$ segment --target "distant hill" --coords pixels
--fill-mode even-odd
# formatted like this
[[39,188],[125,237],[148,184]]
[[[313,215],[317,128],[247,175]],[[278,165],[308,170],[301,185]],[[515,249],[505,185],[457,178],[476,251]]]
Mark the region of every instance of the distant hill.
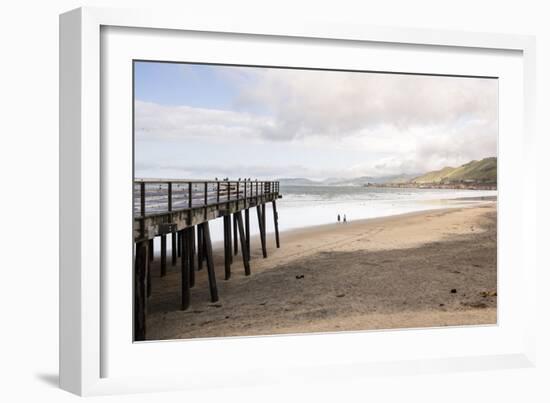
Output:
[[489,186],[492,188],[496,186],[497,178],[497,160],[494,156],[477,161],[475,160],[458,167],[445,167],[439,170],[433,171],[423,174],[405,174],[377,177],[366,176],[351,178],[328,178],[324,180],[313,180],[305,178],[283,178],[277,179],[282,185],[307,186],[364,186],[387,187],[430,187],[445,188],[466,187],[485,188]]
[[354,186],[361,185],[365,183],[372,182],[377,180],[378,178],[362,176],[364,177],[348,178],[328,178],[321,182],[325,185],[344,186]]
[[281,183],[279,184],[288,185],[293,185],[297,186],[304,185],[318,185],[322,183],[305,178],[280,178],[277,180]]
[[451,167],[447,167],[421,175],[410,180],[411,183],[420,184],[444,184],[461,183],[496,184],[497,180],[497,160],[494,156],[477,161],[475,160],[455,168]]
[[326,186],[363,186],[369,184],[378,184],[394,182],[405,182],[420,175],[418,174],[401,174],[399,175],[395,175],[379,177],[364,176],[352,178],[342,178],[332,177],[322,180],[312,180],[305,178],[281,178],[277,180],[283,185],[305,186],[309,185]]

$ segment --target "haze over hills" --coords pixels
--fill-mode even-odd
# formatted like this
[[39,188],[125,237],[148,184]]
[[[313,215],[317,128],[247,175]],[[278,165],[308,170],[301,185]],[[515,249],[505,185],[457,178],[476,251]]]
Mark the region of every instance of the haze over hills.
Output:
[[310,185],[325,186],[361,186],[370,183],[381,184],[386,183],[405,182],[419,176],[418,172],[417,174],[405,174],[376,177],[364,176],[353,178],[329,178],[322,180],[313,180],[305,178],[281,178],[277,179],[280,183],[285,185],[306,186]]
[[443,186],[452,186],[453,184],[496,185],[497,179],[497,161],[496,157],[489,157],[478,161],[474,160],[462,165],[458,167],[445,167],[439,170],[429,172],[422,174],[405,174],[378,177],[364,176],[353,178],[329,178],[322,180],[313,180],[305,178],[282,178],[278,179],[280,183],[284,185],[307,186],[317,185],[320,186],[390,186],[394,185],[415,187],[424,185]]

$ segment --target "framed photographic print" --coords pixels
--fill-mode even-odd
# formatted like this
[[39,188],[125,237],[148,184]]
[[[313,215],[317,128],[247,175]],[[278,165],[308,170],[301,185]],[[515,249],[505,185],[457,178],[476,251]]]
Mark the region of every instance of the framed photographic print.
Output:
[[533,246],[524,236],[534,229],[534,213],[527,189],[534,167],[529,158],[532,148],[533,39],[525,36],[342,26],[326,24],[297,26],[256,23],[223,23],[147,12],[80,9],[61,15],[61,198],[60,331],[62,388],[81,394],[95,394],[259,384],[284,370],[283,382],[298,374],[320,380],[326,367],[341,374],[398,373],[530,366],[532,361]]

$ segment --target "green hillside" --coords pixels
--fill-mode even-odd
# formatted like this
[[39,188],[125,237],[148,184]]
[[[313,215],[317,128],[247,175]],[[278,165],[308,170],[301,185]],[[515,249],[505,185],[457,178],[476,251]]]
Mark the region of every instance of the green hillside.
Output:
[[430,172],[415,178],[411,180],[412,183],[423,184],[458,183],[488,183],[495,184],[497,180],[497,160],[494,156],[477,161],[472,161],[457,168],[447,167],[440,170]]

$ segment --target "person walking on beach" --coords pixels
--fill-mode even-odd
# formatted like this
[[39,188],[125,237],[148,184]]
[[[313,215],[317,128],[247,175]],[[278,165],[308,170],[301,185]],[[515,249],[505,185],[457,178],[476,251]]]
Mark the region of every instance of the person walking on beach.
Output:
[[346,223],[347,222],[345,213],[343,216],[343,222]]
[[340,223],[341,219],[340,213],[339,215],[338,213],[337,218],[338,223]]

